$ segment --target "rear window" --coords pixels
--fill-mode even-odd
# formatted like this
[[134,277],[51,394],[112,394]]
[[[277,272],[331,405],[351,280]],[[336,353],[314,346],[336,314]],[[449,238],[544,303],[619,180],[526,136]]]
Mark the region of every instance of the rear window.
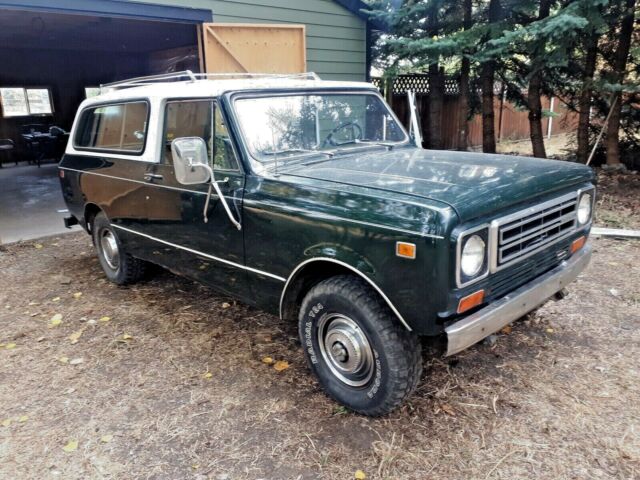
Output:
[[76,148],[133,153],[143,153],[147,131],[148,103],[143,101],[117,104],[103,105],[86,109],[82,112],[74,143]]

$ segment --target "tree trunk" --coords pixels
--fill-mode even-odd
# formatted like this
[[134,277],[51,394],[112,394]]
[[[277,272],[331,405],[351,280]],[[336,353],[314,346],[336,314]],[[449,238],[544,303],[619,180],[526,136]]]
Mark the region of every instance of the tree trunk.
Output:
[[[460,89],[458,108],[458,130],[457,149],[463,151],[468,150],[468,129],[469,99],[470,95],[469,88],[470,62],[469,57],[463,56],[461,64],[459,89]],[[464,0],[463,9],[463,22],[465,31],[471,27],[472,4],[472,0]]]
[[429,68],[429,131],[428,148],[435,149],[443,149],[442,134],[442,114],[443,106],[444,84],[443,74],[440,70],[437,64],[431,64]]
[[[442,115],[444,87],[444,80],[442,77],[437,58],[429,66],[429,137],[427,142],[428,148],[435,149],[442,149]],[[428,35],[432,37],[438,34],[438,6],[437,2],[433,2],[428,14]]]
[[581,163],[586,163],[589,155],[589,137],[590,115],[592,91],[592,83],[595,72],[597,57],[597,50],[598,36],[595,32],[594,34],[589,35],[585,43],[586,54],[582,82],[582,87],[578,103],[579,119],[577,134],[577,160]]
[[492,60],[483,64],[481,72],[482,103],[481,107],[482,113],[482,132],[483,152],[488,153],[496,153],[495,128],[494,103],[494,96],[493,92],[495,71],[495,65]]
[[[488,153],[496,153],[495,128],[494,101],[493,87],[494,89],[495,67],[496,69],[495,61],[491,60],[486,62],[482,65],[481,72],[482,104],[482,122],[483,152]],[[489,5],[488,20],[490,24],[498,22],[501,17],[501,9],[500,0],[490,0]]]
[[[530,136],[534,157],[542,158],[546,158],[546,154],[544,142],[544,135],[542,125],[542,108],[541,101],[543,74],[542,66],[537,61],[532,61],[532,74],[529,83],[527,96],[527,100],[529,111],[528,115],[530,131]],[[551,0],[541,0],[538,21],[549,17]],[[536,54],[531,57],[537,59],[544,51],[545,43],[538,42],[536,49]]]
[[530,138],[532,143],[533,153],[533,157],[546,158],[546,154],[544,142],[544,135],[542,125],[541,85],[542,81],[542,72],[538,71],[531,76],[528,88],[528,103],[529,111],[528,115],[530,130]]
[[[622,18],[618,44],[614,56],[612,63],[613,71],[612,80],[618,84],[623,84],[625,77],[625,72],[630,49],[634,23],[634,13],[636,0],[623,0],[624,13]],[[614,104],[607,127],[606,140],[607,160],[607,164],[614,165],[620,163],[619,149],[619,133],[621,112],[623,99],[619,97],[619,100]]]

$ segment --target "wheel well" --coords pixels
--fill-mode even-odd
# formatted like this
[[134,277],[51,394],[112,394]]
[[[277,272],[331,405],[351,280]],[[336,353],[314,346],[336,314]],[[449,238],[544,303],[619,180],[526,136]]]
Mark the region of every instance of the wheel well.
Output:
[[101,210],[97,205],[90,203],[85,206],[84,217],[84,222],[86,230],[91,234],[91,228],[92,222],[95,217]]
[[287,289],[282,300],[281,313],[283,319],[297,321],[297,314],[304,298],[308,291],[323,280],[339,275],[354,275],[353,271],[339,264],[326,261],[318,261],[309,263],[302,268],[289,283],[286,287]]

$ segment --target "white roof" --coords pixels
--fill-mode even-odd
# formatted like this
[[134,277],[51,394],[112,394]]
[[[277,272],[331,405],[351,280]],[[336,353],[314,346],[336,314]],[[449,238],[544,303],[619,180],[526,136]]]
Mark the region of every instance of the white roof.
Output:
[[176,98],[209,97],[218,96],[225,92],[261,89],[260,90],[337,88],[351,89],[355,88],[368,89],[374,88],[372,84],[363,82],[327,81],[323,80],[280,78],[235,78],[237,79],[196,80],[161,82],[146,85],[108,90],[104,93],[84,101],[83,106],[99,103],[138,98]]

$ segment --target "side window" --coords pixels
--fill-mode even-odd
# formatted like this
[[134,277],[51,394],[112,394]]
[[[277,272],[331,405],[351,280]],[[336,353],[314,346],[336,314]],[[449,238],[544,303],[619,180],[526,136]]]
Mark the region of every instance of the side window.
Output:
[[208,100],[200,101],[179,101],[167,103],[165,113],[164,142],[163,148],[164,154],[163,159],[165,163],[173,164],[171,148],[171,143],[175,138],[190,137],[199,137],[204,139],[208,147],[209,158],[211,158],[210,142],[212,130],[212,102]]
[[238,165],[227,129],[220,111],[216,107],[216,102],[209,100],[172,101],[166,104],[163,153],[163,161],[168,164],[172,164],[171,142],[176,138],[187,137],[199,137],[205,140],[211,165],[214,169],[238,169]]
[[234,170],[238,169],[238,165],[231,139],[229,134],[220,109],[214,103],[215,114],[214,133],[215,141],[213,163],[216,169]]
[[119,104],[107,105],[86,109],[82,114],[77,132],[74,141],[76,148],[141,153],[144,148],[147,130],[148,106],[147,102],[132,102]]

